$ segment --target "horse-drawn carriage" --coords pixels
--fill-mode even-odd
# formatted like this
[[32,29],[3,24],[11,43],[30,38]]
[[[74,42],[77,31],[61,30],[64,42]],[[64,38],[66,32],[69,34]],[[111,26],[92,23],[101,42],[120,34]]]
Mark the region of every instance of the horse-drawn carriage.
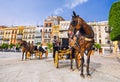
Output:
[[[83,70],[84,62],[84,54],[86,54],[87,58],[87,63],[86,68],[87,76],[90,77],[89,69],[90,57],[91,54],[93,49],[94,43],[94,33],[92,27],[87,24],[81,17],[80,18],[78,14],[77,16],[75,12],[73,12],[72,20],[71,21],[69,26],[68,31],[69,36],[68,37],[69,41],[66,43],[68,43],[67,45],[63,44],[63,43],[67,41],[62,40],[62,46],[67,46],[68,48],[69,44],[71,48],[72,47],[75,51],[73,54],[73,50],[70,49],[65,47],[64,49],[64,47],[61,49],[57,51],[56,50],[55,59],[55,65],[58,69],[59,61],[59,60],[64,59],[64,55],[69,55],[69,59],[71,60],[71,70],[73,66],[72,67],[73,58],[75,58],[77,70],[78,69],[80,65],[81,69],[81,73],[80,76],[84,78],[85,77],[83,72],[84,68]],[[74,57],[71,56],[74,55]],[[72,45],[71,43],[72,41]]]
[[38,50],[37,46],[35,46],[32,44],[27,43],[26,41],[21,40],[17,43],[21,46],[22,54],[22,60],[23,60],[25,56],[25,59],[31,59],[31,58],[34,54],[36,59],[37,58],[41,59],[44,53],[45,53],[45,57],[47,58],[48,57],[48,53],[47,49],[44,49],[41,47],[40,46]]
[[56,68],[60,67],[59,66],[59,61],[62,60],[70,59],[72,64],[72,59],[73,57],[72,52],[69,47],[69,39],[67,38],[60,38],[60,45],[58,51],[55,52],[55,56],[54,63]]

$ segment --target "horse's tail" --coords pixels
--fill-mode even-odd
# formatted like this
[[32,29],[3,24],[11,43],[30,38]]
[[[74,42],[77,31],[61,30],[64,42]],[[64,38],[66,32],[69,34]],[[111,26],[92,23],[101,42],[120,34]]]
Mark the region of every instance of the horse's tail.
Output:
[[91,45],[91,50],[95,50],[95,40],[93,38],[93,41],[91,43],[92,47]]

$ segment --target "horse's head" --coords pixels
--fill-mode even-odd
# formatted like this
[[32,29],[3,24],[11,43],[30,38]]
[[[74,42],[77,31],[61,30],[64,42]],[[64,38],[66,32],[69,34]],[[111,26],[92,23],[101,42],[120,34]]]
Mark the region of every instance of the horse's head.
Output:
[[22,40],[20,40],[16,43],[21,46],[22,44]]
[[27,42],[22,40],[19,40],[18,43],[18,45],[22,46],[23,45],[27,44]]
[[76,15],[76,14],[73,10],[73,14],[72,19],[70,25],[70,29],[73,29],[80,30],[78,29],[82,28],[82,19],[78,16],[80,15]]

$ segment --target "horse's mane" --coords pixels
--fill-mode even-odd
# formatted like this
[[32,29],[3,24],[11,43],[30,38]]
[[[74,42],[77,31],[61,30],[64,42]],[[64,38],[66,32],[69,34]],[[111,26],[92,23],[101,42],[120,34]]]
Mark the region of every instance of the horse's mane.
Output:
[[23,43],[20,45],[27,49],[29,49],[29,45],[26,41],[22,40],[21,42]]

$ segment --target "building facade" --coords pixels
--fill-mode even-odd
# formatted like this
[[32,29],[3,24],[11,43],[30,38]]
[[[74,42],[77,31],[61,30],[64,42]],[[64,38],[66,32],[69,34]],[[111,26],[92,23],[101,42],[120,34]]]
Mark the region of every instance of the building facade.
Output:
[[89,22],[88,24],[93,28],[95,37],[95,42],[102,44],[102,46],[106,45],[110,42],[109,33],[107,32],[109,28],[108,26],[108,22],[107,21],[104,21],[100,22]]
[[44,42],[42,41],[43,37],[43,27],[36,27],[35,32],[35,44],[38,44]]
[[0,45],[3,43],[4,33],[5,28],[8,28],[5,26],[0,26]]
[[23,33],[25,26],[17,26],[17,37],[16,35],[17,43],[20,39],[21,41],[23,37]]
[[35,37],[35,32],[36,26],[26,26],[24,29],[23,34],[23,38],[22,39],[29,43],[35,43],[34,39]]
[[17,31],[17,27],[12,27],[14,26],[7,28],[5,28],[4,33],[4,35],[3,42],[9,44],[16,44],[17,40],[16,42]]
[[19,40],[23,39],[22,38],[24,27],[25,26],[11,26],[13,27],[5,28],[4,30],[3,43],[12,44],[16,44],[18,41]]
[[59,38],[68,38],[68,30],[70,23],[70,21],[60,21],[60,26],[59,33],[60,31],[59,35]]
[[[53,37],[52,36],[52,27],[60,24],[60,21],[64,20],[62,17],[58,16],[51,16],[46,19],[44,21],[43,36],[43,41],[46,43],[50,43]],[[54,34],[53,33],[53,35],[54,35]]]
[[52,28],[52,38],[55,36],[57,36],[58,38],[59,34],[60,25],[54,25]]

